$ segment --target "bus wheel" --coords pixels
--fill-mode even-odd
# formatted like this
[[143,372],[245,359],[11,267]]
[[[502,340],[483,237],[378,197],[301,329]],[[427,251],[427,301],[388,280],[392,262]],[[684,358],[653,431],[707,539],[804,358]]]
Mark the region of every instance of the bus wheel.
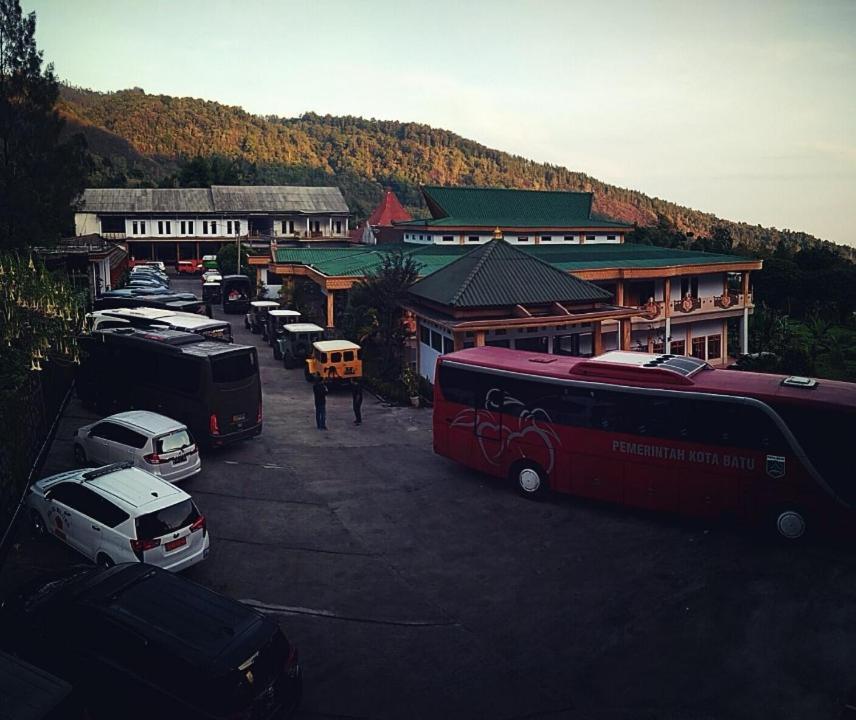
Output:
[[517,490],[522,496],[533,499],[543,497],[546,493],[548,488],[546,476],[539,466],[532,462],[522,462],[515,465],[512,469],[511,474]]
[[776,529],[779,537],[788,541],[794,541],[804,537],[806,530],[806,522],[804,513],[796,509],[780,509],[775,513]]

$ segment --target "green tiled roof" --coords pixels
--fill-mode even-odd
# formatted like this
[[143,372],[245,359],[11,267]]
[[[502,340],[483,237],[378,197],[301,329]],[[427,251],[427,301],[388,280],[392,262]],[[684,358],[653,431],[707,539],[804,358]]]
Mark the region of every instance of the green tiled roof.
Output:
[[557,191],[525,190],[500,188],[454,187],[426,186],[421,189],[431,214],[431,219],[416,220],[397,224],[404,226],[429,227],[449,227],[460,226],[481,227],[558,228],[581,227],[632,227],[622,222],[591,219],[592,193]]
[[418,298],[457,308],[492,307],[507,307],[519,304],[542,304],[554,302],[589,302],[610,300],[611,294],[595,285],[562,271],[503,240],[494,240],[472,249],[440,269],[415,283],[410,289],[410,294]]
[[[514,248],[542,260],[559,269],[568,272],[608,268],[653,268],[700,264],[707,265],[746,262],[751,259],[735,256],[624,243],[619,244],[564,245],[548,246],[544,245],[520,246]],[[358,277],[379,267],[385,254],[400,251],[412,257],[419,266],[421,276],[425,277],[449,264],[474,248],[464,245],[422,245],[402,243],[376,246],[358,246],[343,248],[319,248],[277,247],[275,262],[285,264],[291,263],[306,265],[329,277],[343,276]]]

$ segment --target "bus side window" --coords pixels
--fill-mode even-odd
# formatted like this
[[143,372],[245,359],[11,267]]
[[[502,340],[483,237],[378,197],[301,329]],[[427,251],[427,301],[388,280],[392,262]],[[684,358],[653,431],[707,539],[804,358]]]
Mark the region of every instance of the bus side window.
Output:
[[620,393],[600,391],[593,391],[592,395],[593,403],[591,408],[590,427],[594,429],[618,432],[624,431],[625,424],[622,420],[627,417],[622,411]]
[[439,367],[438,379],[443,397],[448,401],[475,408],[476,394],[476,373],[442,365]]

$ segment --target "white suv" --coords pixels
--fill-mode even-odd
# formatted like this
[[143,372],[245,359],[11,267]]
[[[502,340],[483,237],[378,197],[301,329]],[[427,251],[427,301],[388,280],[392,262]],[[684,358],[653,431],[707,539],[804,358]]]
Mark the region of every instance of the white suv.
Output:
[[201,460],[198,448],[187,427],[174,419],[153,412],[137,410],[119,413],[78,429],[73,442],[74,459],[81,465],[102,465],[117,462],[128,461],[146,471],[170,482],[178,482],[201,472]]
[[210,543],[205,520],[188,494],[179,488],[127,463],[116,463],[95,469],[70,471],[39,480],[31,486],[26,499],[33,529],[38,535],[52,534],[97,564],[107,566],[123,562],[145,562],[172,571],[179,571],[195,564],[207,557]]

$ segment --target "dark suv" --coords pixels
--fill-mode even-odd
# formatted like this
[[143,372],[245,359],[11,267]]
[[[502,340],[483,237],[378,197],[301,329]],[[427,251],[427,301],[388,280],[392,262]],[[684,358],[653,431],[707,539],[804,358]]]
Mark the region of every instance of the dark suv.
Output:
[[81,693],[95,718],[152,718],[259,720],[288,717],[296,710],[301,697],[302,679],[296,651],[273,620],[238,602],[218,594],[170,572],[144,564],[121,564],[105,570],[79,567],[31,584],[4,602],[0,611],[0,640],[8,649],[68,680]]

